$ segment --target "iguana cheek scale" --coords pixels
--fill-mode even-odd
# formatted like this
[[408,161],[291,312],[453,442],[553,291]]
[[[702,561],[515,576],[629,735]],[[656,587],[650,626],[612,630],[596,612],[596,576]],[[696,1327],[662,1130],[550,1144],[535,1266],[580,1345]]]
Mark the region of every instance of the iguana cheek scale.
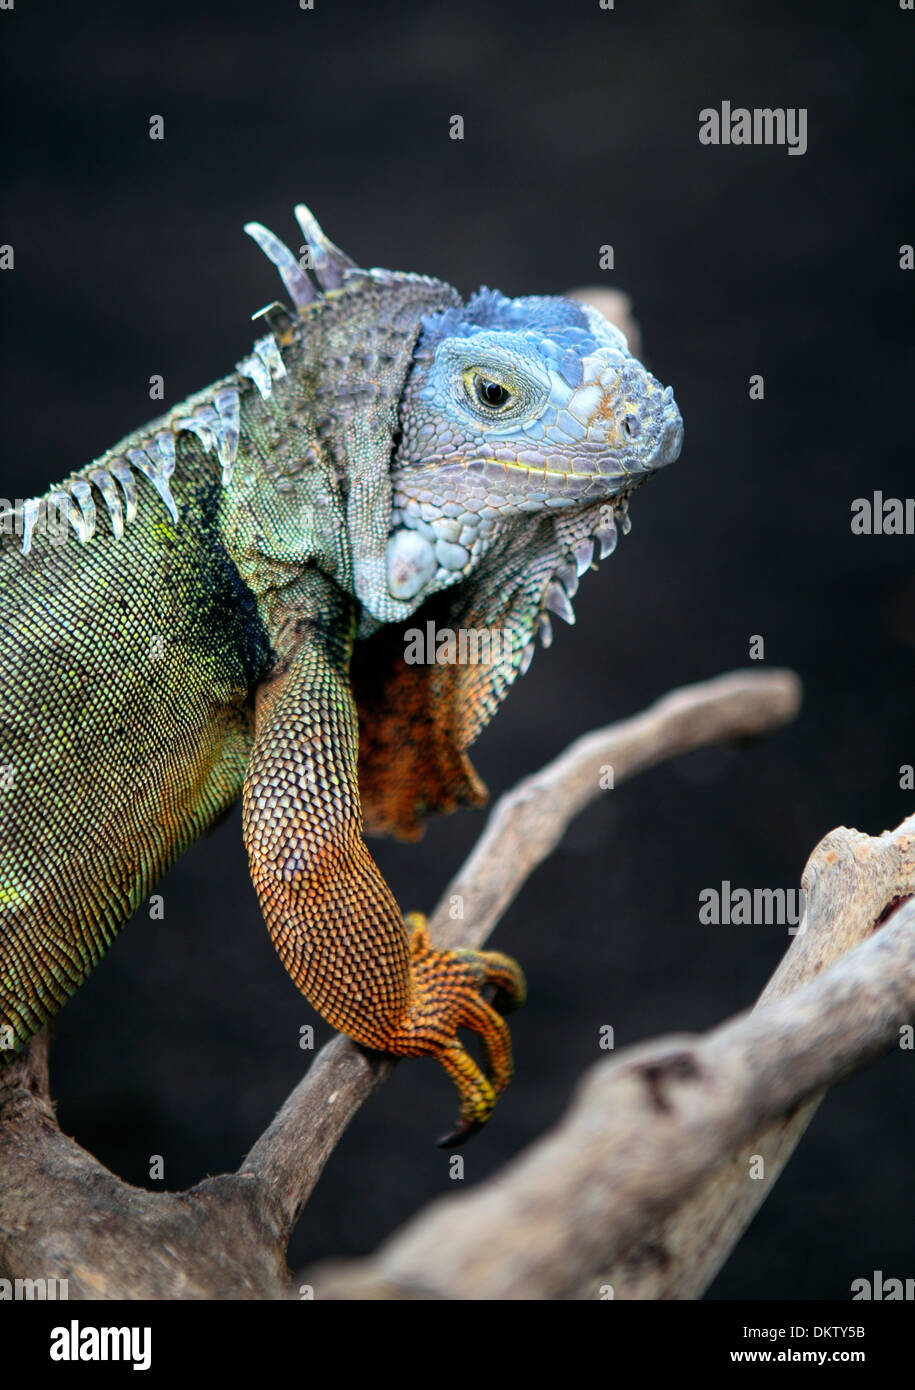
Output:
[[[246,228],[278,268],[293,308],[274,303],[257,315],[260,336],[234,373],[180,404],[50,491],[0,515],[0,1039],[11,1034],[16,1050],[62,1006],[172,861],[242,795],[245,845],[265,920],[288,973],[318,1012],[360,1044],[402,1056],[436,1056],[460,1091],[460,1121],[451,1144],[485,1121],[511,1074],[511,1041],[501,1012],[525,996],[520,968],[501,953],[433,949],[420,917],[404,920],[363,839],[363,827],[415,839],[428,812],[481,803],[486,794],[465,752],[533,656],[537,636],[550,645],[550,612],[571,622],[578,578],[613,549],[634,486],[679,455],[683,427],[673,397],[630,355],[624,337],[592,308],[558,298],[509,299],[484,289],[464,304],[451,287],[430,277],[356,268],[299,206],[308,270],[259,223]],[[410,665],[407,631],[498,629],[492,661]],[[457,1039],[462,1026],[480,1034],[487,1062],[481,1070]]]

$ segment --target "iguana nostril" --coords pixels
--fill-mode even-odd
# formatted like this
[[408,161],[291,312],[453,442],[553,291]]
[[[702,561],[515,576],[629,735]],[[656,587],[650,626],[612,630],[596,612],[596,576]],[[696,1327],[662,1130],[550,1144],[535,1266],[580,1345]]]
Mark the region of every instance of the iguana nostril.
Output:
[[623,417],[621,421],[621,427],[628,439],[633,440],[639,437],[641,430],[641,425],[637,416],[630,414]]

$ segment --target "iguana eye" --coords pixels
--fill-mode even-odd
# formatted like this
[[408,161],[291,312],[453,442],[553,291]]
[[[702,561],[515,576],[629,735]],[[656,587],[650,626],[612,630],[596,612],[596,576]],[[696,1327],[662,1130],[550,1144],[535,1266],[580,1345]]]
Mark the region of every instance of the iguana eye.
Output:
[[[450,380],[450,389],[457,404],[472,413],[481,428],[488,431],[509,429],[523,418],[534,415],[545,405],[549,395],[548,378],[542,382],[534,370],[526,371],[513,361],[499,361],[501,355],[493,350],[491,362],[488,354],[470,357],[461,351],[454,354],[456,370]],[[451,366],[454,358],[448,361],[449,354],[445,352],[443,365],[446,372]]]
[[480,404],[492,410],[497,410],[503,407],[511,398],[512,393],[507,388],[497,381],[480,373],[475,373],[472,378],[473,391]]

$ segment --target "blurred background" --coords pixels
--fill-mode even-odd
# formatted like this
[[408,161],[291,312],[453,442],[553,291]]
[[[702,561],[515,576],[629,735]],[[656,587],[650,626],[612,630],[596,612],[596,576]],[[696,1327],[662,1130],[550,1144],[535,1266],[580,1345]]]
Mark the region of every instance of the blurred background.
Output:
[[[240,227],[254,217],[297,246],[292,204],[305,199],[333,238],[359,262],[438,274],[467,294],[484,282],[509,294],[555,292],[586,283],[616,284],[632,295],[651,369],[674,388],[687,425],[683,458],[634,497],[632,533],[576,598],[577,624],[540,653],[474,751],[494,796],[591,728],[635,712],[670,688],[748,664],[750,637],[763,636],[767,664],[795,667],[806,686],[797,724],[751,749],[696,754],[602,795],[509,911],[493,942],[524,962],[531,1001],[512,1021],[518,1073],[488,1129],[465,1150],[468,1183],[492,1173],[560,1116],[577,1078],[598,1056],[599,1027],[612,1024],[618,1048],[668,1031],[703,1030],[750,1004],[790,942],[784,926],[700,926],[697,895],[708,886],[794,887],[817,840],[839,823],[877,834],[915,809],[898,768],[915,760],[915,540],[850,533],[852,499],[911,492],[913,274],[898,269],[899,244],[912,240],[913,15],[888,4],[623,0],[610,12],[593,0],[445,5],[280,0],[134,4],[116,9],[86,0],[77,7],[20,4],[2,15],[3,174],[0,241],[15,246],[15,271],[2,276],[0,495],[34,496],[150,418],[149,375],[164,375],[167,407],[231,369],[256,336],[248,316],[282,292],[277,277]],[[319,1044],[331,1033],[297,994],[274,953],[249,883],[238,812],[183,858],[164,879],[165,920],[140,915],[60,1017],[51,1073],[63,1127],[127,1180],[147,1186],[151,1155],[162,1155],[170,1189],[237,1165],[307,1065],[298,1030],[314,1023]],[[830,1094],[788,1169],[709,1295],[713,1298],[848,1298],[854,1277],[915,1275],[912,1053],[895,1053]],[[292,1262],[368,1251],[428,1200],[449,1189],[448,1158],[432,1142],[453,1120],[454,1092],[438,1066],[408,1062],[357,1118],[324,1175],[293,1242]],[[436,822],[418,846],[372,843],[402,906],[429,909],[483,827],[481,813]],[[808,108],[808,149],[700,146],[698,111],[721,104]],[[764,375],[765,400],[749,400],[750,375]],[[150,116],[164,116],[165,140],[148,139]],[[615,271],[599,270],[601,245],[614,246]],[[449,139],[451,115],[464,116],[465,140]]]

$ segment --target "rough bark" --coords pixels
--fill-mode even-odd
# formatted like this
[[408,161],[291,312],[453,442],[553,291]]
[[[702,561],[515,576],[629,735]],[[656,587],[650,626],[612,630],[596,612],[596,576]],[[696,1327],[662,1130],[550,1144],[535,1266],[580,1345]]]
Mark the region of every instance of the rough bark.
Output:
[[[599,1062],[587,1074],[570,1109],[559,1125],[492,1180],[433,1204],[369,1260],[322,1268],[307,1276],[325,1297],[489,1299],[684,1298],[699,1294],[729,1254],[796,1144],[824,1089],[896,1044],[915,1017],[915,902],[907,901],[876,931],[886,905],[915,890],[915,817],[876,841],[841,829],[820,843],[806,874],[815,885],[805,928],[755,1009],[700,1037],[672,1036],[624,1051],[617,1060]],[[870,937],[829,966],[843,945]],[[750,1159],[762,1155],[765,1175],[756,1177]]]
[[[699,1292],[733,1245],[796,1139],[817,1092],[891,1042],[894,1026],[911,1010],[912,964],[907,914],[812,984],[807,983],[871,929],[889,903],[914,890],[908,822],[895,836],[876,840],[839,830],[819,847],[808,868],[809,919],[756,1011],[700,1039],[661,1040],[599,1066],[584,1084],[567,1120],[491,1183],[431,1208],[369,1261],[321,1275],[318,1290],[337,1297],[588,1297],[610,1282],[618,1296],[683,1297]],[[284,1256],[290,1233],[331,1152],[358,1107],[385,1080],[394,1063],[337,1038],[324,1048],[236,1173],[207,1179],[184,1193],[151,1193],[122,1182],[58,1129],[47,1089],[46,1042],[42,1037],[0,1074],[0,1276],[68,1279],[70,1298],[282,1298],[293,1292]],[[634,718],[588,735],[496,803],[479,843],[431,916],[432,935],[445,945],[480,945],[535,867],[551,852],[574,816],[601,793],[600,768],[612,765],[615,786],[644,768],[699,747],[760,737],[795,715],[800,685],[790,672],[740,672],[675,692]],[[749,1185],[737,1149],[746,1144],[767,1156],[766,1180]],[[453,1215],[468,1200],[480,1204],[482,1223]],[[456,893],[464,899],[464,919],[452,921],[447,907]],[[859,1028],[850,1032],[846,1011],[861,1002]],[[538,1177],[546,1173],[549,1199],[538,1198]],[[447,1249],[428,1232],[447,1231]],[[539,1241],[555,1242],[547,1261]]]

